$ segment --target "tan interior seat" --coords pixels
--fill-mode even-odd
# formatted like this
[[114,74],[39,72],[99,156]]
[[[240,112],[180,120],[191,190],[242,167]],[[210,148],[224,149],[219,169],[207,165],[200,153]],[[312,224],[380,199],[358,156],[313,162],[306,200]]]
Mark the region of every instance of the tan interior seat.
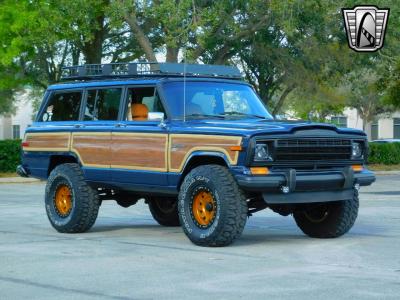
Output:
[[146,105],[144,104],[138,103],[134,103],[136,104],[132,104],[131,109],[132,116],[132,120],[147,120],[148,118],[148,113],[149,111]]

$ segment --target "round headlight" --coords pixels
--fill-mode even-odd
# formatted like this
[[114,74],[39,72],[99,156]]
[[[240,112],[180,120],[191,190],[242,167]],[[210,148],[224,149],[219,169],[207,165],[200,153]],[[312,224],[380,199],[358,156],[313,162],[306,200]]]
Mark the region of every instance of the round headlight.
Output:
[[355,158],[360,158],[362,155],[362,148],[361,143],[357,142],[353,142],[352,145],[352,157]]
[[269,149],[267,144],[256,144],[254,156],[254,161],[265,161],[272,160],[272,159],[269,153]]

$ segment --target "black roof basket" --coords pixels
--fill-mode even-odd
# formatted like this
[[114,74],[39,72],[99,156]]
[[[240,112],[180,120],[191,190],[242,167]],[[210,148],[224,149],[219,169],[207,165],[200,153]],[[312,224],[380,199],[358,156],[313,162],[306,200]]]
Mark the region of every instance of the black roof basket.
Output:
[[148,77],[181,77],[185,76],[192,77],[210,77],[217,78],[240,79],[242,78],[239,68],[230,66],[220,65],[193,64],[173,63],[140,62],[135,63],[120,63],[98,64],[89,64],[76,66],[64,67],[62,70],[62,80],[85,80],[107,78],[125,78]]

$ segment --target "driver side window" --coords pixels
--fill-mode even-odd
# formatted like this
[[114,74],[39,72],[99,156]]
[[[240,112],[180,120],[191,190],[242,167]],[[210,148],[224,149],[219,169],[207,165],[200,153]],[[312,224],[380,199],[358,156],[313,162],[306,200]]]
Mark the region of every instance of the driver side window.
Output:
[[126,116],[125,120],[130,121],[145,121],[149,120],[149,113],[156,112],[165,113],[164,109],[159,96],[155,87],[140,87],[136,88],[128,88],[127,98],[128,108],[127,106]]

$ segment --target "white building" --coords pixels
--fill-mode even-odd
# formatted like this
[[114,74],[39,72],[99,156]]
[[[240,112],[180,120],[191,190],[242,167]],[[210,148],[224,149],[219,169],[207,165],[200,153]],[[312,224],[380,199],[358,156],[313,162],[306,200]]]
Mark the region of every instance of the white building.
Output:
[[30,96],[31,94],[29,90],[25,90],[19,93],[15,96],[17,108],[15,114],[6,116],[0,116],[0,140],[7,139],[17,139],[22,138],[27,127],[31,125],[33,120],[33,102]]
[[[376,121],[370,124],[366,124],[365,128],[365,132],[367,133],[369,140],[384,139],[400,139],[400,110],[390,115],[380,117],[376,119]],[[345,109],[345,110],[342,116],[332,117],[332,121],[333,121],[340,126],[343,127],[355,128],[363,130],[363,121],[358,114],[356,109]]]

